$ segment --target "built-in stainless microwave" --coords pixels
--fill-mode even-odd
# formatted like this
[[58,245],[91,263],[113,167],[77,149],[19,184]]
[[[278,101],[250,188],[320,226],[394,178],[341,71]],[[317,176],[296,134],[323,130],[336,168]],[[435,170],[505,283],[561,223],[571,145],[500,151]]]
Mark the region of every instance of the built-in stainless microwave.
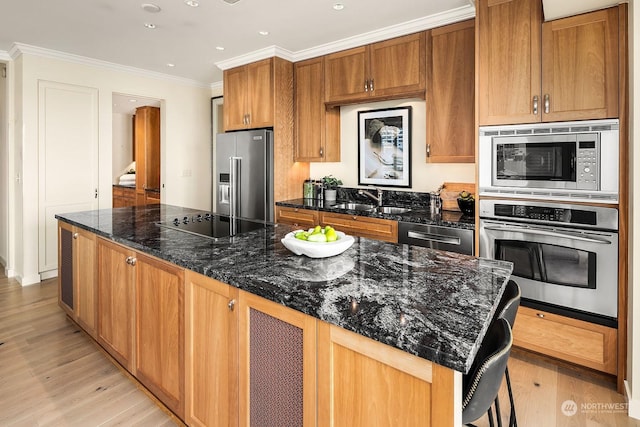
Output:
[[619,120],[614,119],[589,121],[481,127],[479,137],[479,195],[502,195],[512,197],[543,197],[547,199],[613,202],[618,202],[619,145]]

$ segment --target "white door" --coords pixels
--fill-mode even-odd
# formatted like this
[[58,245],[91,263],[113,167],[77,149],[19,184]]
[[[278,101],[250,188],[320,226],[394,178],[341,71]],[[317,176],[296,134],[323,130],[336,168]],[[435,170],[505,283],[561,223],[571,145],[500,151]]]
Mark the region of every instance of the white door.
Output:
[[39,114],[39,269],[42,278],[55,276],[57,271],[57,223],[54,214],[69,212],[98,209],[98,89],[46,81],[40,81],[38,102]]

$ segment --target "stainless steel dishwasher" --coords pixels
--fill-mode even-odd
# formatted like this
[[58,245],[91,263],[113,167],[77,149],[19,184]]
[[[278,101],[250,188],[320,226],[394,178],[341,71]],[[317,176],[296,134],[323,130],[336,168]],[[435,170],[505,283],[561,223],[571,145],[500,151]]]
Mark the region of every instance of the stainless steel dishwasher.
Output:
[[474,255],[474,230],[415,223],[399,222],[398,229],[398,243],[407,244],[460,253],[470,255]]

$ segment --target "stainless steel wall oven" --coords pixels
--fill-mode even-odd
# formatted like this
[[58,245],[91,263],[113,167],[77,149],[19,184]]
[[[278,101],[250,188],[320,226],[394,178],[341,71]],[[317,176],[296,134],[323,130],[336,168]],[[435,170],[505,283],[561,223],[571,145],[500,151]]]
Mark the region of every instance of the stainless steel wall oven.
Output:
[[617,327],[618,295],[618,212],[616,208],[570,204],[509,200],[491,200],[483,199],[479,202],[480,228],[480,256],[514,262],[513,278],[521,287],[524,305],[612,327]]

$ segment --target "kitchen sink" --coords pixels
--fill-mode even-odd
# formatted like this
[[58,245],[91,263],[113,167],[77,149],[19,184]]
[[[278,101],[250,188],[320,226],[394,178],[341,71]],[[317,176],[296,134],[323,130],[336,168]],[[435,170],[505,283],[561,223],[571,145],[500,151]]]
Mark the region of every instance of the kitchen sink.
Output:
[[332,205],[331,208],[351,210],[362,211],[372,211],[376,209],[375,205],[359,203],[340,203],[338,204]]
[[393,206],[381,206],[377,208],[377,211],[381,213],[392,214],[400,214],[408,212],[412,209],[409,208]]

